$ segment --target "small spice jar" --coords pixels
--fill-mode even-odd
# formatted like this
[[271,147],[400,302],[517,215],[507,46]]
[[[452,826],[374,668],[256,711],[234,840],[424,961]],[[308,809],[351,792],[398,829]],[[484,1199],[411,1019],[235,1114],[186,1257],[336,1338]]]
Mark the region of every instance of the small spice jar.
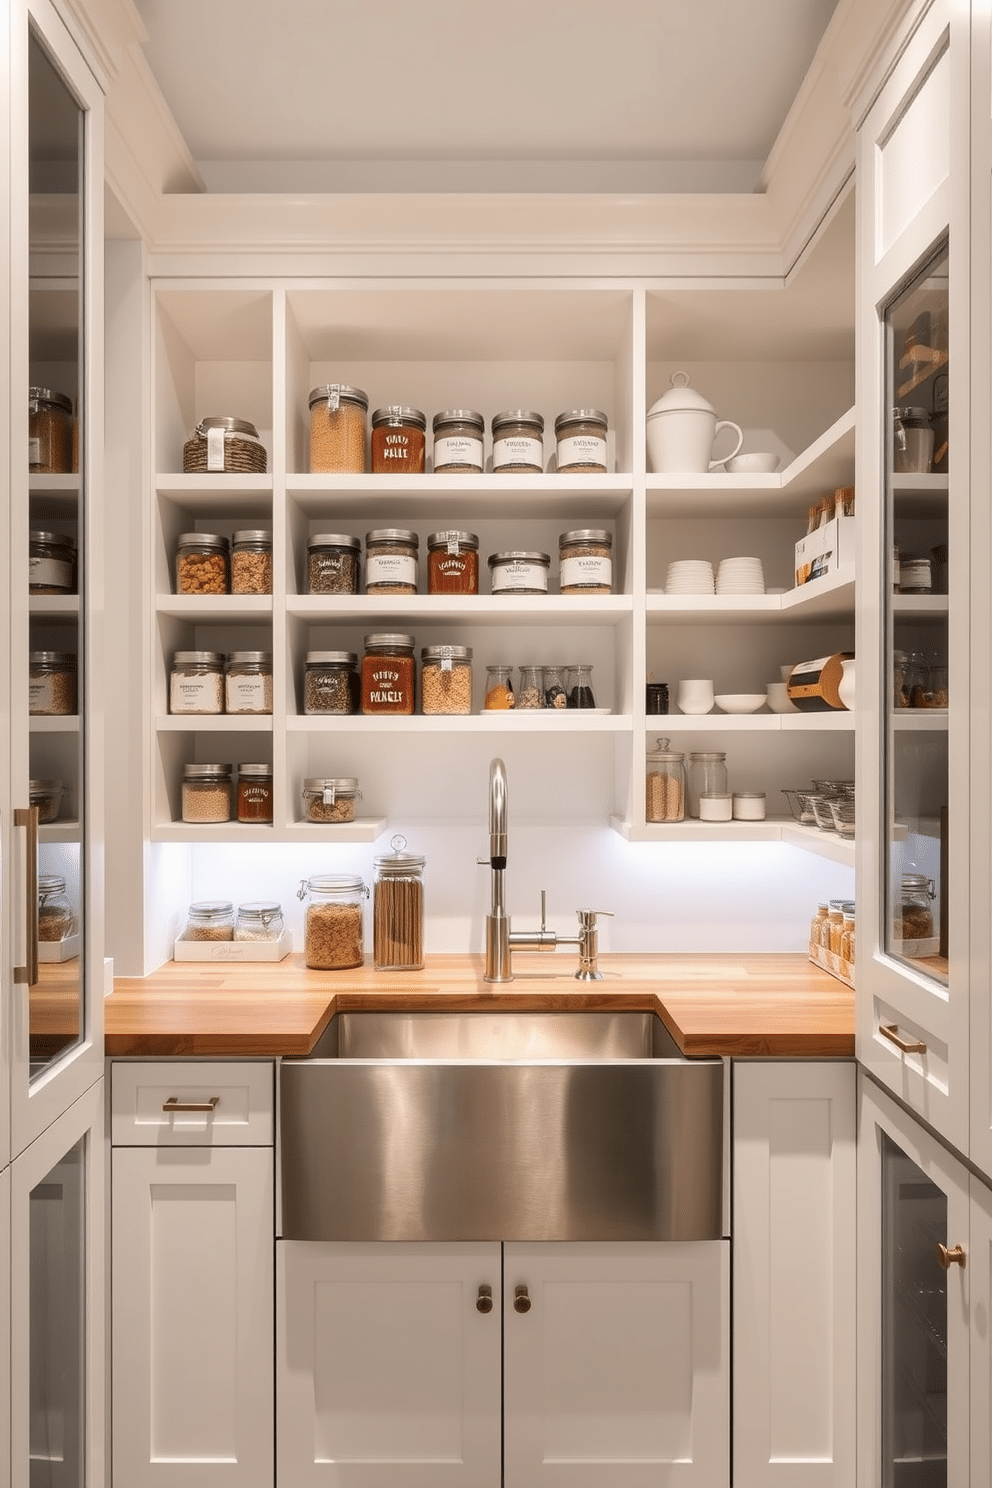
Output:
[[361,543],[357,537],[334,533],[319,533],[311,536],[308,542],[308,593],[321,595],[342,594],[354,595],[358,593]]
[[648,682],[646,686],[646,715],[667,715],[669,711],[669,688],[667,683],[658,683]]
[[38,874],[38,910],[37,937],[40,943],[54,943],[63,941],[72,933],[74,926],[74,915],[66,896],[66,881],[64,877],[46,874]]
[[371,455],[371,469],[373,474],[398,474],[423,473],[425,466],[425,445],[426,415],[418,409],[396,405],[378,409],[372,414]]
[[419,540],[417,533],[407,529],[388,528],[369,531],[365,537],[366,593],[390,594],[417,594],[417,567]]
[[688,785],[688,805],[690,817],[696,818],[700,816],[700,795],[705,794],[726,798],[728,814],[731,808],[725,752],[693,752],[689,754]]
[[29,779],[29,805],[38,808],[39,825],[50,824],[58,819],[64,787],[62,779],[44,779]]
[[267,453],[252,422],[234,417],[204,417],[197,425],[191,438],[183,445],[183,472],[221,472],[251,474],[265,472],[267,468]]
[[326,384],[311,390],[308,401],[310,416],[310,471],[316,473],[363,473],[366,468],[366,447],[368,395],[359,388],[341,384]]
[[544,473],[543,435],[544,419],[540,413],[524,410],[508,410],[494,416],[492,420],[492,434],[493,442],[492,465],[493,473]]
[[375,876],[373,891],[373,950],[375,970],[410,970],[423,968],[423,874],[425,858],[405,852],[406,840],[399,834],[391,839],[392,853],[374,858]]
[[471,713],[472,695],[472,648],[458,645],[431,645],[421,649],[421,681],[422,711],[424,715],[467,715]]
[[273,697],[272,653],[260,651],[235,651],[228,654],[225,681],[225,705],[227,713],[265,715],[272,713]]
[[596,705],[592,685],[591,672],[592,668],[590,664],[576,664],[566,668],[567,707],[571,709],[594,709]]
[[345,651],[311,651],[306,654],[304,673],[304,714],[352,714],[359,712],[360,692],[356,653]]
[[361,713],[366,714],[412,715],[415,711],[416,664],[414,658],[414,639],[411,635],[391,633],[373,633],[365,637],[361,673]]
[[308,968],[323,970],[341,970],[361,966],[364,959],[363,902],[369,893],[361,877],[346,875],[317,875],[301,882],[298,897],[307,900],[304,917],[304,941],[305,963]]
[[904,555],[900,557],[899,574],[899,593],[904,594],[928,594],[932,592],[932,563],[929,557]]
[[29,471],[41,474],[57,474],[70,473],[73,468],[72,454],[74,421],[72,400],[65,394],[42,387],[29,387],[28,392],[28,437]]
[[238,766],[237,799],[237,822],[245,824],[271,824],[273,820],[273,772],[271,763],[243,763]]
[[520,666],[520,679],[516,697],[516,707],[523,709],[539,709],[543,707],[543,670],[541,666],[530,664]]
[[734,820],[751,821],[757,821],[764,820],[766,815],[766,796],[764,792],[752,791],[740,791],[732,793],[732,814]]
[[76,590],[76,571],[77,553],[71,538],[62,534],[44,531],[30,531],[29,536],[29,594],[74,594]]
[[309,777],[304,780],[302,795],[306,820],[317,824],[333,824],[355,821],[356,802],[362,794],[356,777]]
[[544,696],[543,706],[547,708],[562,709],[567,708],[567,694],[565,684],[565,666],[557,664],[547,664],[542,669]]
[[608,594],[612,592],[612,535],[605,529],[577,529],[560,534],[559,540],[559,586],[561,594]]
[[431,533],[428,538],[428,559],[427,566],[429,594],[477,594],[479,570],[478,558],[479,538],[473,533],[454,530]]
[[272,593],[272,580],[273,570],[271,533],[264,530],[244,529],[233,532],[231,552],[231,594],[250,595],[267,595]]
[[184,823],[199,824],[230,822],[232,810],[232,768],[230,764],[211,764],[189,763],[184,765],[182,785],[182,819]]
[[512,666],[500,664],[491,664],[487,666],[487,672],[484,705],[487,710],[509,710],[515,708],[515,698],[512,683]]
[[224,671],[225,657],[223,653],[211,651],[177,651],[174,655],[170,675],[169,698],[169,710],[171,714],[186,715],[212,715],[224,712]]
[[56,651],[36,651],[29,653],[28,687],[29,691],[29,714],[33,716],[66,716],[77,712],[77,657],[71,653]]
[[608,419],[606,414],[596,409],[577,409],[558,414],[554,425],[557,444],[557,469],[559,473],[605,473],[607,469],[607,439]]
[[187,925],[180,939],[187,941],[215,941],[228,942],[234,939],[234,907],[231,901],[197,901],[189,906]]
[[276,942],[281,938],[284,928],[284,919],[281,905],[274,901],[250,901],[239,905],[232,940],[239,942]]
[[176,563],[176,593],[192,595],[226,594],[229,589],[229,541],[224,535],[193,532],[179,535]]
[[513,594],[524,595],[547,594],[550,563],[550,555],[534,551],[507,551],[490,555],[488,562],[491,579],[491,590],[493,594]]
[[482,414],[471,410],[454,409],[441,412],[435,415],[432,422],[433,437],[433,473],[482,473],[484,468],[484,438],[485,422]]
[[670,738],[659,736],[656,740],[656,749],[647,753],[646,798],[646,819],[647,823],[681,822],[685,815],[686,785],[685,753],[669,750]]

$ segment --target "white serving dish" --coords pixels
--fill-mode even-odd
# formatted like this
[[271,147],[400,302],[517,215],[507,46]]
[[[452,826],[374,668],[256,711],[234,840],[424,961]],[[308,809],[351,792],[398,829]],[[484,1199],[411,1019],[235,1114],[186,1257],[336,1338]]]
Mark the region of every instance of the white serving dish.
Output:
[[750,714],[758,711],[766,702],[766,693],[756,694],[715,695],[714,700],[718,708],[722,711],[729,714]]

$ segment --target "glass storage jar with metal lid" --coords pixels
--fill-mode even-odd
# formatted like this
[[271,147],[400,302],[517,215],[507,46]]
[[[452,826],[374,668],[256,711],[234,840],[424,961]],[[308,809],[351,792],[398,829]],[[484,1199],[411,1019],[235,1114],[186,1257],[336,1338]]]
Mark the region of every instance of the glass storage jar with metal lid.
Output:
[[267,595],[272,593],[273,560],[272,549],[272,535],[270,531],[255,529],[244,529],[233,532],[231,552],[231,594],[250,595]]
[[65,784],[59,779],[38,778],[29,780],[29,804],[38,808],[39,825],[50,824],[58,819]]
[[176,594],[201,595],[225,595],[229,589],[229,541],[224,535],[198,532],[180,534],[177,548],[176,567]]
[[421,707],[424,715],[466,715],[471,713],[472,697],[472,649],[466,646],[439,644],[423,647],[421,651]]
[[37,651],[29,653],[29,714],[33,716],[65,716],[77,713],[77,659],[74,654],[60,651]]
[[326,595],[341,594],[358,594],[361,545],[360,539],[346,534],[332,533],[314,533],[308,540],[308,567],[307,580],[309,593]]
[[189,473],[261,473],[267,470],[267,453],[254,424],[247,420],[229,416],[209,416],[201,419],[183,448],[183,471]]
[[46,943],[61,942],[71,934],[74,928],[74,914],[66,896],[66,879],[60,875],[38,874],[38,941]]
[[356,777],[309,777],[304,780],[302,795],[306,821],[323,825],[354,822],[357,802],[363,796]]
[[180,938],[185,941],[214,941],[223,942],[232,941],[234,937],[234,907],[232,901],[199,901],[189,904],[187,927]]
[[175,651],[170,675],[169,708],[170,714],[189,715],[206,715],[219,714],[224,711],[224,675],[225,655],[219,651]]
[[362,877],[347,875],[317,875],[301,881],[298,897],[307,900],[304,917],[304,939],[305,963],[308,968],[322,970],[341,970],[361,966],[364,960],[363,901],[369,894]]
[[75,594],[77,581],[77,552],[72,539],[66,535],[47,531],[33,530],[29,532],[29,594]]
[[386,528],[367,532],[365,540],[366,587],[368,593],[417,594],[417,567],[419,540],[417,533],[408,529]]
[[729,796],[726,752],[691,752],[688,758],[688,789],[687,793],[689,816],[697,819],[700,815],[699,798],[701,794]]
[[303,695],[304,693],[304,714],[332,714],[345,715],[358,713],[360,705],[360,686],[357,668],[357,654],[349,651],[308,651],[305,658]]
[[248,901],[238,906],[234,929],[233,940],[237,942],[277,942],[281,937],[285,928],[283,912],[280,903],[273,901]]
[[670,738],[657,736],[655,750],[647,752],[646,799],[646,819],[647,823],[681,822],[685,818],[686,784],[685,753],[670,750]]
[[375,410],[372,416],[371,451],[371,469],[373,474],[423,473],[425,467],[426,415],[420,410],[410,407],[395,405]]
[[236,814],[238,822],[244,824],[271,824],[273,820],[273,766],[268,763],[241,763],[238,767],[237,798]]
[[373,633],[365,637],[365,647],[361,670],[361,710],[363,714],[411,715],[415,712],[416,692],[416,667],[414,657],[414,637],[408,634],[390,633]]
[[443,530],[428,535],[428,594],[477,594],[479,567],[478,559],[479,539],[474,533],[455,530]]
[[373,890],[373,949],[375,970],[410,970],[422,968],[424,963],[423,940],[424,909],[423,888],[424,857],[406,852],[406,838],[398,834],[391,839],[392,853],[374,858],[375,876]]
[[368,394],[359,388],[343,384],[331,383],[314,388],[309,394],[310,432],[310,471],[316,473],[363,473],[366,469],[366,450]]
[[494,416],[492,420],[492,434],[493,442],[492,465],[493,473],[544,473],[543,435],[544,419],[540,413],[526,410],[507,410]]
[[198,763],[187,763],[183,769],[182,792],[182,822],[193,824],[223,823],[231,820],[232,808],[232,764]]
[[29,471],[39,474],[69,474],[73,468],[73,406],[71,398],[61,392],[41,387],[30,387],[28,391],[28,437]]
[[936,898],[936,888],[934,880],[923,874],[915,872],[902,874],[901,891],[896,911],[895,938],[903,941],[904,952],[908,941],[913,944],[908,954],[932,954],[936,952],[936,943],[931,947],[921,948],[919,943],[936,939],[932,905]]
[[607,469],[607,441],[608,419],[606,414],[596,409],[577,409],[558,414],[554,425],[557,444],[557,469],[559,473],[605,473]]
[[484,469],[484,440],[485,422],[482,414],[473,410],[454,409],[437,413],[432,420],[433,437],[433,467],[435,473],[482,473]]
[[934,445],[934,432],[929,411],[922,407],[895,407],[893,411],[893,468],[896,473],[927,473],[931,471]]
[[266,715],[272,713],[273,697],[272,654],[264,651],[235,651],[228,654],[225,681],[225,698],[226,712],[230,714],[243,714]]
[[559,586],[561,594],[609,594],[612,590],[612,534],[604,529],[577,529],[559,534]]
[[524,595],[547,594],[551,555],[535,551],[514,550],[492,554],[488,559],[492,594],[513,594]]

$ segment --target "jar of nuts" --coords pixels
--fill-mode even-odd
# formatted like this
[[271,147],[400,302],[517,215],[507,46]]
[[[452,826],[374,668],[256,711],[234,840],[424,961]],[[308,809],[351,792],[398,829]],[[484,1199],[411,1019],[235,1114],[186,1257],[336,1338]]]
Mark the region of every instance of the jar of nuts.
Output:
[[231,594],[250,595],[267,595],[272,593],[272,537],[270,532],[265,530],[246,529],[233,532],[231,555]]
[[199,595],[223,595],[229,591],[229,541],[224,535],[197,532],[190,532],[179,535],[176,563],[176,594]]
[[331,970],[347,969],[361,966],[364,959],[363,900],[368,897],[368,890],[361,877],[344,875],[319,875],[301,881],[298,897],[307,900],[304,919],[305,964],[310,969]]
[[421,649],[421,686],[422,712],[426,715],[467,715],[471,713],[472,697],[472,648],[458,645],[429,645]]
[[356,802],[362,795],[357,777],[309,777],[304,780],[302,795],[306,821],[320,824],[335,824],[352,822],[355,818]]
[[340,384],[327,384],[313,389],[309,395],[310,429],[310,470],[315,473],[363,473],[366,469],[366,449],[368,396],[361,388]]
[[205,824],[230,822],[232,813],[232,764],[189,763],[184,766],[182,785],[182,821],[186,823]]

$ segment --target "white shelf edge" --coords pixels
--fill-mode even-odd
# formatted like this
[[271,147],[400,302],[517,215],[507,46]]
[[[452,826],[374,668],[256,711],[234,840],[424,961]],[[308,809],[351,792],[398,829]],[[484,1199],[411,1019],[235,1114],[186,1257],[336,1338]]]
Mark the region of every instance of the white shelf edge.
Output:
[[855,602],[855,582],[852,570],[845,569],[778,595],[669,595],[648,591],[646,597],[647,622],[667,616],[689,617],[705,623],[725,623],[731,619],[777,621],[781,619],[853,618]]
[[890,716],[894,733],[925,732],[944,732],[948,731],[949,709],[919,709],[915,708],[891,712]]
[[79,616],[80,610],[80,596],[76,595],[52,595],[37,594],[29,596],[28,608],[30,616],[38,618],[49,616],[55,618],[67,615]]
[[411,622],[456,619],[463,624],[511,619],[532,620],[538,623],[562,619],[614,624],[633,613],[633,597],[629,595],[605,595],[589,598],[573,595],[521,596],[513,595],[438,596],[423,594],[405,596],[372,594],[339,596],[302,595],[287,596],[285,614],[315,622],[356,618],[366,623],[375,617],[413,617]]
[[206,497],[232,495],[272,495],[274,483],[272,472],[251,473],[205,472],[188,473],[174,472],[160,472],[155,478],[155,489],[160,496],[175,497],[202,496]]
[[633,725],[631,715],[591,713],[585,710],[521,709],[453,716],[416,714],[412,715],[382,716],[355,714],[337,715],[289,715],[285,721],[286,733],[407,733],[459,733],[530,732],[556,734],[631,733]]
[[242,619],[252,620],[271,619],[273,615],[273,596],[214,595],[210,596],[159,594],[156,599],[156,610],[158,614],[190,621],[216,621],[221,623]]
[[54,716],[48,715],[29,715],[29,733],[63,733],[70,734],[79,732],[79,716],[75,714]]
[[344,494],[359,497],[405,495],[467,495],[541,493],[626,496],[633,494],[634,478],[630,472],[581,475],[560,475],[555,472],[514,475],[493,473],[457,475],[433,474],[382,475],[367,473],[342,474],[286,472],[286,488],[289,495]]
[[687,715],[676,713],[645,716],[645,726],[647,733],[718,732],[845,732],[854,730],[854,714],[849,712],[769,714],[760,713],[739,715],[712,712],[704,715]]
[[834,834],[823,832],[816,828],[804,827],[794,822],[788,821],[783,824],[782,833],[783,842],[853,869],[855,865],[855,843],[853,839],[843,839]]
[[790,819],[768,818],[760,822],[703,823],[696,820],[665,824],[630,823],[617,816],[611,816],[610,826],[626,840],[632,842],[721,842],[730,845],[743,842],[778,841],[853,868],[855,860],[854,843],[814,829],[800,827]]
[[387,818],[360,818],[351,823],[329,824],[315,824],[296,822],[282,826],[250,826],[233,822],[197,826],[179,822],[158,823],[151,829],[151,840],[160,842],[215,843],[234,845],[241,843],[262,843],[311,841],[325,843],[372,843],[386,830]]
[[184,732],[273,732],[273,714],[220,714],[158,715],[155,721],[156,733]]
[[946,617],[949,612],[949,595],[902,595],[894,594],[891,598],[892,614],[897,617],[924,616]]

